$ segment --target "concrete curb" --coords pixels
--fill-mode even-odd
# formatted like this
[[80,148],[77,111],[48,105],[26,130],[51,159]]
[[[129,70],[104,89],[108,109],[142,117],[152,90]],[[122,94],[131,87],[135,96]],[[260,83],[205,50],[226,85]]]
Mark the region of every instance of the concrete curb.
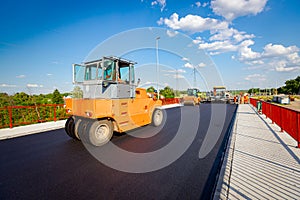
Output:
[[57,129],[64,128],[66,120],[60,120],[55,122],[53,122],[55,121],[36,124],[15,127],[11,129],[9,128],[0,129],[0,140],[8,139],[22,136],[34,134]]
[[237,109],[233,127],[229,137],[228,144],[226,149],[225,154],[221,168],[217,184],[213,198],[214,200],[221,199],[227,199],[230,183],[230,176],[231,174],[233,157],[235,144],[237,123],[238,121],[238,108]]
[[184,105],[180,104],[167,104],[169,105],[164,105],[160,108],[165,109],[166,109],[178,107],[182,107]]

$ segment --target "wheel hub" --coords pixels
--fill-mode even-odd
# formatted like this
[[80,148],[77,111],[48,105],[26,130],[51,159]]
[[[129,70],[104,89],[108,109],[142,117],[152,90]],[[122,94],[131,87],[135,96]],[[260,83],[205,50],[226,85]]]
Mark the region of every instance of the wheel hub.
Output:
[[97,127],[95,134],[96,138],[101,140],[102,139],[106,138],[109,132],[109,127],[106,125],[101,125]]

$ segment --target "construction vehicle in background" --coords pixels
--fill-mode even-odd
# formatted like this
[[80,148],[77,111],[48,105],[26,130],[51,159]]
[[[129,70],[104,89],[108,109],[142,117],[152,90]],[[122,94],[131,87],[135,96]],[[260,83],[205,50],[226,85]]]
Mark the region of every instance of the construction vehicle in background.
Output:
[[199,89],[195,88],[190,88],[188,89],[187,90],[187,96],[184,96],[183,99],[183,104],[186,105],[194,105],[192,106],[198,105],[200,104],[201,98],[199,97],[199,93],[200,93]]
[[80,140],[82,137],[95,146],[100,146],[110,141],[114,131],[119,132],[123,132],[137,128],[151,123],[155,126],[161,125],[165,116],[164,112],[161,108],[162,103],[161,100],[154,99],[148,96],[145,89],[141,88],[137,88],[135,81],[134,68],[134,62],[117,57],[104,57],[98,60],[83,63],[83,65],[73,64],[73,83],[81,85],[83,89],[83,98],[75,98],[67,99],[66,106],[67,111],[72,115],[67,121],[65,125],[66,133],[72,138]]
[[224,86],[214,86],[213,88],[213,92],[210,93],[209,101],[212,103],[230,103],[230,94],[226,91],[226,87]]

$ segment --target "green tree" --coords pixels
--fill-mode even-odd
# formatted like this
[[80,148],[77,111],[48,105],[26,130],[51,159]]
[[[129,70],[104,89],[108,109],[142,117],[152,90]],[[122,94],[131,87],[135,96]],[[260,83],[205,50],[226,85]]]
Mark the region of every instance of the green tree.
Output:
[[149,89],[148,87],[146,91],[149,92],[154,92],[156,89],[152,86],[149,87]]
[[260,88],[250,88],[247,92],[247,93],[252,94],[259,94]]
[[293,79],[285,81],[285,86],[283,86],[279,88],[278,89],[278,93],[291,94],[300,94],[300,76],[299,76],[295,79]]
[[6,106],[7,106],[12,104],[12,97],[10,96],[6,93],[0,93],[0,108]]
[[13,97],[13,104],[16,105],[30,105],[32,104],[31,99],[29,95],[23,92],[19,92],[21,93],[16,93]]
[[75,86],[73,89],[73,91],[71,93],[74,99],[75,98],[83,98],[83,93],[82,89],[78,86]]
[[160,90],[160,94],[164,96],[166,98],[174,98],[175,94],[174,95],[174,90],[168,86],[167,86],[162,90]]
[[57,90],[59,89],[55,89],[53,93],[52,99],[52,103],[57,104],[63,104],[64,102],[63,98],[59,91]]

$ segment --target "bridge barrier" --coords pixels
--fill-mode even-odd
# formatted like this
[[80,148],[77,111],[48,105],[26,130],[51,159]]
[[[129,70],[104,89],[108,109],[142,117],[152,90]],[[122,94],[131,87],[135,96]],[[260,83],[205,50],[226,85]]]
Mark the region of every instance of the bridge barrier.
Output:
[[8,128],[6,127],[12,128],[16,126],[31,124],[44,122],[51,121],[56,121],[62,119],[66,119],[68,116],[65,111],[64,104],[44,104],[46,105],[26,106],[8,106],[1,108],[0,109],[0,128]]
[[162,101],[162,105],[177,104],[181,103],[181,99],[179,98],[166,98],[162,99],[159,99]]
[[255,107],[257,106],[257,102],[261,102],[262,106],[262,114],[265,114],[266,117],[272,120],[272,123],[276,123],[281,129],[281,132],[285,131],[286,132],[294,139],[296,140],[298,144],[298,148],[300,148],[300,112],[298,111],[287,108],[277,105],[263,101],[252,98],[250,98],[250,104],[251,104]]
[[[12,128],[16,126],[25,125],[44,122],[50,121],[54,121],[68,118],[65,108],[64,104],[43,104],[45,105],[19,106],[7,106],[0,109],[0,128],[8,128],[6,127]],[[167,98],[161,99],[163,105],[176,104],[181,102],[180,98]]]

